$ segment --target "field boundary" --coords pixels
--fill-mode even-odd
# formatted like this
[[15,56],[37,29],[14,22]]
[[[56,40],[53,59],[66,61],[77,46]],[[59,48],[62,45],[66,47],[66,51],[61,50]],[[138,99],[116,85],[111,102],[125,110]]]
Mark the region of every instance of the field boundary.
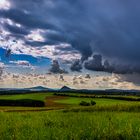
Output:
[[54,93],[54,95],[59,96],[70,97],[85,98],[97,98],[101,99],[99,98],[112,99],[118,100],[131,101],[140,101],[140,97],[134,96],[133,97],[129,96],[123,96],[125,95],[119,96],[121,95],[117,96],[103,95],[94,95],[96,94],[92,95],[84,94],[85,95],[81,94],[77,93],[77,94],[63,93]]

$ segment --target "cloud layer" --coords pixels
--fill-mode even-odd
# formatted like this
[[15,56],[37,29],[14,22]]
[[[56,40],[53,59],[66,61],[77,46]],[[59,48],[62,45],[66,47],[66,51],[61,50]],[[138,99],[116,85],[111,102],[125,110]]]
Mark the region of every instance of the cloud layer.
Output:
[[4,72],[2,76],[0,78],[0,87],[5,87],[9,88],[9,87],[13,88],[30,87],[39,86],[37,85],[44,86],[50,88],[60,88],[64,86],[67,86],[71,88],[84,89],[115,89],[113,88],[120,89],[140,89],[139,85],[134,85],[133,83],[126,81],[119,76],[114,74],[110,75],[90,75],[87,77],[88,76],[84,74],[82,75],[77,75],[71,76],[73,75],[58,74],[54,75],[47,74],[43,75],[35,74],[20,74],[6,73]]
[[[140,17],[139,19],[140,7],[139,9],[140,1],[138,0],[126,0],[128,1],[122,0],[72,0],[23,0],[25,1],[17,0],[2,0],[4,3],[0,3],[0,7],[5,4],[6,9],[2,8],[0,10],[0,28],[2,29],[2,33],[5,41],[7,37],[10,40],[16,39],[19,45],[15,44],[10,45],[14,53],[19,53],[30,54],[36,56],[42,56],[52,58],[59,58],[64,60],[68,60],[81,59],[81,62],[85,63],[85,67],[91,70],[104,70],[98,68],[102,65],[99,63],[95,67],[95,62],[98,58],[95,60],[88,60],[92,55],[95,57],[95,52],[102,56],[103,60],[107,59],[106,64],[109,63],[111,68],[115,69],[114,72],[119,73],[127,73],[136,72],[140,73],[140,46]],[[106,71],[110,71],[110,69],[106,68]],[[87,60],[90,62],[85,62],[83,62]]]

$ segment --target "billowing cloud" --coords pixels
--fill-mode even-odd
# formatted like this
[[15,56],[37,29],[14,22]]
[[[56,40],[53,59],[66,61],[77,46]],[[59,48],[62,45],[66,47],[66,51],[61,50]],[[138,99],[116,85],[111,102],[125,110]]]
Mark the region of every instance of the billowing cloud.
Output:
[[18,88],[25,87],[30,87],[39,86],[37,85],[45,86],[51,88],[60,88],[65,85],[71,88],[82,89],[115,89],[113,88],[120,89],[140,89],[139,85],[135,85],[131,82],[126,81],[122,79],[121,79],[120,75],[113,74],[107,75],[90,75],[90,78],[86,78],[85,76],[87,75],[81,73],[80,75],[73,75],[75,76],[70,75],[56,74],[55,76],[52,74],[53,75],[47,74],[42,75],[38,74],[32,74],[34,73],[28,74],[24,74],[8,73],[4,72],[1,78],[0,83],[0,87],[8,87],[6,88],[13,87],[15,88],[20,87]]
[[4,66],[4,63],[0,62],[0,80],[3,73],[5,64]]
[[58,73],[62,74],[63,73],[67,73],[67,71],[61,68],[58,61],[57,60],[53,60],[52,63],[51,67],[49,71],[52,73],[58,74]]
[[[140,73],[140,63],[139,65],[140,57],[140,36],[140,24],[139,15],[140,11],[139,4],[140,6],[140,1],[136,0],[133,1],[131,0],[124,1],[120,0],[85,0],[77,0],[73,1],[65,0],[24,0],[25,1],[17,0],[1,0],[0,6],[9,4],[7,10],[0,8],[0,17],[6,20],[1,23],[1,27],[8,37],[12,40],[13,38],[18,40],[19,44],[15,44],[10,47],[14,50],[13,53],[20,53],[29,54],[39,56],[43,56],[51,58],[58,57],[65,59],[73,59],[76,57],[81,58],[82,62],[89,59],[93,54],[97,53],[101,55],[104,59],[107,59],[111,67],[115,68],[115,73],[126,73],[126,71],[132,72],[136,72]],[[93,59],[85,64],[88,69],[101,70],[100,66],[101,66],[99,58],[96,58]],[[69,48],[70,50],[63,51],[63,46],[66,46],[60,44],[66,44],[71,47]],[[60,49],[52,50],[57,48],[58,45]],[[106,68],[106,71],[110,71],[110,69]],[[96,61],[98,60],[98,66]],[[107,62],[104,64],[107,66]],[[39,31],[43,30],[43,32]]]
[[30,40],[33,41],[37,41],[42,42],[46,40],[44,38],[41,34],[45,33],[43,32],[45,31],[39,29],[31,31],[31,33],[27,35],[26,39],[30,41]]
[[102,56],[100,55],[94,55],[92,59],[86,62],[85,63],[85,68],[90,69],[88,70],[100,71],[104,71],[104,68],[102,64]]
[[31,66],[30,62],[28,61],[23,60],[25,61],[23,61],[19,60],[17,61],[10,61],[11,64],[15,64],[21,66],[29,66],[27,67]]
[[136,70],[136,67],[134,67],[129,64],[124,64],[124,65],[120,63],[111,63],[107,60],[104,61],[102,57],[103,56],[99,54],[95,54],[86,61],[85,60],[84,67],[87,69],[93,71],[101,71],[113,73],[122,74],[128,74],[136,72],[140,73],[139,72],[139,71]]
[[9,10],[11,6],[10,1],[8,0],[0,0],[0,9],[7,10]]
[[81,72],[82,68],[82,66],[81,61],[77,59],[78,60],[75,60],[72,64],[70,68],[72,71],[76,71]]

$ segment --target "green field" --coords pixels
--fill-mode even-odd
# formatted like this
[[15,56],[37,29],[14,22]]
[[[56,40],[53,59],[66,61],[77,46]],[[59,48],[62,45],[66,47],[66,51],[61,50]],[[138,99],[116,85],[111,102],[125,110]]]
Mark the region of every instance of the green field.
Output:
[[[46,106],[44,107],[0,107],[0,140],[61,140],[120,140],[140,140],[140,101],[126,101],[113,99],[95,98],[66,97],[57,96],[52,93],[33,93],[35,94],[9,95],[4,95],[0,96],[0,99],[7,99],[11,100],[22,99],[33,99],[42,101],[46,102]],[[97,105],[91,106],[81,106],[78,104],[82,101],[90,102],[91,100],[95,101]],[[64,106],[58,109],[59,104]]]
[[71,112],[67,113],[63,113],[62,111],[52,111],[50,112],[45,112],[23,113],[0,113],[0,139],[3,140],[28,140],[26,139],[33,140],[109,140],[107,139],[114,140],[130,140],[134,139],[135,140],[139,140],[140,138],[140,113],[112,112],[93,112],[95,113],[83,112],[75,113]]
[[[26,99],[30,99],[34,100],[45,101],[45,100],[48,96],[52,96],[54,94],[52,93],[34,93],[30,94],[26,94],[12,95],[1,95],[0,98],[1,99],[13,100]],[[0,111],[4,112],[3,111],[7,112],[16,111],[37,111],[41,110],[39,111],[49,110],[52,108],[48,107],[22,107],[18,106],[20,107],[5,106],[0,106]]]
[[82,101],[90,102],[91,100],[95,101],[97,105],[102,105],[100,106],[107,105],[113,105],[124,104],[122,105],[127,104],[133,104],[131,105],[135,104],[139,104],[140,106],[140,102],[130,101],[132,102],[128,101],[124,101],[120,100],[110,99],[96,98],[83,98],[71,97],[66,98],[68,99],[59,100],[55,102],[69,104],[76,105],[80,105],[78,104]]
[[53,94],[51,93],[34,93],[30,94],[26,94],[12,95],[2,95],[1,94],[0,99],[8,99],[12,100],[23,99],[32,99],[37,100],[44,101],[47,96],[51,96]]

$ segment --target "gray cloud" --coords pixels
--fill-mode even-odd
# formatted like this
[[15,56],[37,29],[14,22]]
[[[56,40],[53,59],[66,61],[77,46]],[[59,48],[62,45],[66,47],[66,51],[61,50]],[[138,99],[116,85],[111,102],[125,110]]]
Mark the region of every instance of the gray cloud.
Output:
[[59,62],[57,60],[53,60],[52,63],[51,67],[49,71],[56,74],[61,73],[59,74],[66,73],[68,72],[66,71],[60,67]]
[[[140,8],[139,9],[140,1],[138,0],[126,0],[128,1],[122,0],[84,0],[50,0],[23,0],[25,1],[17,0],[11,0],[12,6],[10,10],[5,11],[0,10],[0,17],[8,18],[15,22],[20,24],[29,31],[35,29],[43,29],[52,31],[45,33],[46,40],[43,44],[58,44],[63,42],[68,43],[75,49],[79,51],[82,55],[82,62],[86,60],[94,54],[97,53],[101,54],[104,58],[108,60],[110,64],[110,68],[109,68],[105,68],[105,71],[112,71],[121,73],[130,72],[140,72],[140,63],[139,65],[140,57],[140,22],[139,18]],[[93,58],[97,60],[90,61],[85,63],[86,68],[90,69],[99,70],[104,70],[99,58]],[[30,42],[26,40],[27,44],[31,43],[36,45],[41,46],[43,42]],[[15,32],[15,34],[19,34],[17,30],[9,28],[10,32]],[[25,32],[21,32],[22,35]],[[104,64],[107,67],[107,63]]]
[[100,55],[94,55],[92,59],[88,61],[86,61],[84,66],[85,66],[86,69],[97,71],[104,71],[104,66],[102,64],[102,56]]
[[29,32],[26,28],[14,26],[13,24],[13,26],[5,23],[4,27],[9,31],[11,32],[9,33],[20,35],[25,35],[29,34]]
[[120,76],[119,81],[119,82],[128,81],[126,82],[131,82],[138,86],[140,86],[140,78],[139,80],[140,74],[133,73],[135,74],[131,74],[119,75]]
[[122,64],[117,62],[115,63],[111,63],[107,60],[103,61],[102,55],[98,54],[94,54],[96,55],[92,55],[94,56],[88,60],[85,61],[84,66],[87,69],[93,71],[101,71],[113,73],[122,74],[131,74],[135,72],[139,73],[139,70],[137,66],[133,65],[126,64]]
[[80,60],[75,60],[72,64],[70,68],[72,72],[73,71],[76,71],[81,72],[82,68],[82,65]]
[[0,79],[3,73],[3,68],[0,67]]

